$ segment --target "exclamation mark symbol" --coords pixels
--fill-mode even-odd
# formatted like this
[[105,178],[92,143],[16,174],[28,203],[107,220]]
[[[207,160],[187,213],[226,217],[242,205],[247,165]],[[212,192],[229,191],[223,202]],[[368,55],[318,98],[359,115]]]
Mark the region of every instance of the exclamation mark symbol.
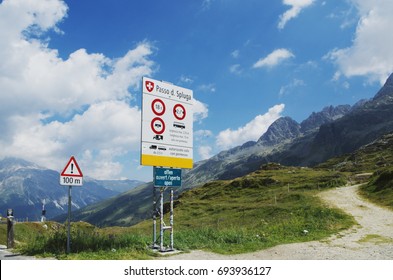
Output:
[[71,163],[71,174],[73,174],[73,169],[74,165],[75,164]]

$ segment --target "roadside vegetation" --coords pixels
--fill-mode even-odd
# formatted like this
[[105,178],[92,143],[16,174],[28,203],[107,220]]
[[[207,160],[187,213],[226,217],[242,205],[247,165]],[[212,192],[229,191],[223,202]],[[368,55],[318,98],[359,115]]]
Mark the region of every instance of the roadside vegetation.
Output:
[[387,207],[393,210],[393,168],[389,168],[379,171],[375,172],[368,183],[361,186],[360,190],[362,195],[371,201],[382,206]]
[[318,166],[320,168],[350,173],[350,180],[353,180],[353,183],[358,182],[365,183],[360,188],[360,194],[367,199],[381,206],[393,209],[393,134],[386,134],[379,139],[357,150],[354,153],[331,159]]
[[[26,222],[14,224],[14,229],[16,244],[16,251],[26,255],[33,255],[39,257],[48,257],[60,259],[93,259],[97,260],[102,259],[148,259],[155,255],[151,251],[146,249],[150,241],[149,237],[145,235],[139,235],[129,228],[118,228],[114,227],[106,228],[98,228],[90,224],[83,222],[79,222],[71,223],[71,253],[66,255],[67,245],[67,228],[66,224],[60,224],[56,222]],[[6,224],[0,224],[0,244],[6,244]]]
[[[278,244],[319,240],[350,227],[354,224],[354,219],[340,210],[327,207],[316,195],[320,191],[345,185],[348,177],[345,173],[307,168],[285,167],[275,164],[268,164],[257,171],[244,177],[226,181],[215,181],[181,194],[175,202],[175,248],[185,251],[195,249],[201,249],[223,254],[246,253],[274,246]],[[152,242],[152,221],[148,220],[132,227],[115,227],[99,228],[84,222],[71,223],[71,254],[66,255],[66,246],[67,234],[65,225],[53,222],[41,223],[19,223],[15,225],[15,238],[17,242],[17,250],[23,254],[62,259],[147,259],[154,258],[157,254],[149,249]],[[0,226],[0,243],[6,244],[5,236],[6,232],[5,225]],[[169,244],[167,232],[164,241]],[[166,214],[165,220],[170,221]],[[167,204],[164,209],[169,209]]]

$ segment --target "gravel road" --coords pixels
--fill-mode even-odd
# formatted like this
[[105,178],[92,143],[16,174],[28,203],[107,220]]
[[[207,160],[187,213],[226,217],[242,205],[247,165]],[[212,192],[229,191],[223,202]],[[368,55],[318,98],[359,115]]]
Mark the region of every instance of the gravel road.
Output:
[[310,242],[289,244],[276,246],[268,249],[252,253],[233,255],[230,256],[201,251],[193,251],[189,253],[174,255],[164,258],[166,259],[189,260],[207,260],[212,259],[221,260],[225,259],[240,260],[257,260],[261,259],[278,260],[388,260],[393,260],[393,211],[388,210],[377,206],[361,198],[358,194],[358,185],[329,190],[321,193],[318,195],[329,205],[340,208],[355,218],[358,224],[350,229],[339,233],[321,241],[314,241]]
[[6,249],[8,248],[4,245],[0,245],[0,260],[32,260],[36,259],[35,257],[31,256],[27,256],[21,255],[17,253],[14,253],[9,250]]

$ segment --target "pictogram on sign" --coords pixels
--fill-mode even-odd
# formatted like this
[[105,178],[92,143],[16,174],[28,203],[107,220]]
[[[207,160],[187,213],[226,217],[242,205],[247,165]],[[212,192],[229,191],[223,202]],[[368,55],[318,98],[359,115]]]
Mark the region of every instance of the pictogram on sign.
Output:
[[176,104],[173,108],[173,113],[176,119],[181,120],[183,120],[186,116],[186,111],[183,105],[181,104]]
[[67,164],[61,174],[61,176],[68,176],[79,177],[83,177],[83,175],[76,161],[74,156],[72,156]]
[[151,105],[152,110],[156,116],[162,116],[165,112],[166,109],[165,104],[161,99],[154,99]]
[[151,121],[151,127],[152,131],[156,134],[160,134],[164,133],[165,129],[165,124],[163,120],[161,118],[157,117]]

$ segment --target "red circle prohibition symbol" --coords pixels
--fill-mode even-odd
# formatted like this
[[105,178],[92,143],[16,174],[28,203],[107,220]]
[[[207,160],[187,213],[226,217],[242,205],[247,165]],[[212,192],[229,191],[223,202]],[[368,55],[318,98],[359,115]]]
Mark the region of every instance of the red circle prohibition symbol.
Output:
[[151,104],[151,108],[155,115],[160,116],[161,116],[165,113],[166,109],[165,104],[162,100],[158,99],[155,99]]
[[151,121],[151,127],[152,131],[156,134],[162,134],[165,130],[165,124],[163,120],[161,118],[157,117]]
[[[186,111],[183,105],[179,104],[176,104],[173,109],[173,113],[176,119],[181,120],[183,120],[186,116]],[[179,108],[182,112],[182,115],[181,112],[179,116],[178,112]]]

